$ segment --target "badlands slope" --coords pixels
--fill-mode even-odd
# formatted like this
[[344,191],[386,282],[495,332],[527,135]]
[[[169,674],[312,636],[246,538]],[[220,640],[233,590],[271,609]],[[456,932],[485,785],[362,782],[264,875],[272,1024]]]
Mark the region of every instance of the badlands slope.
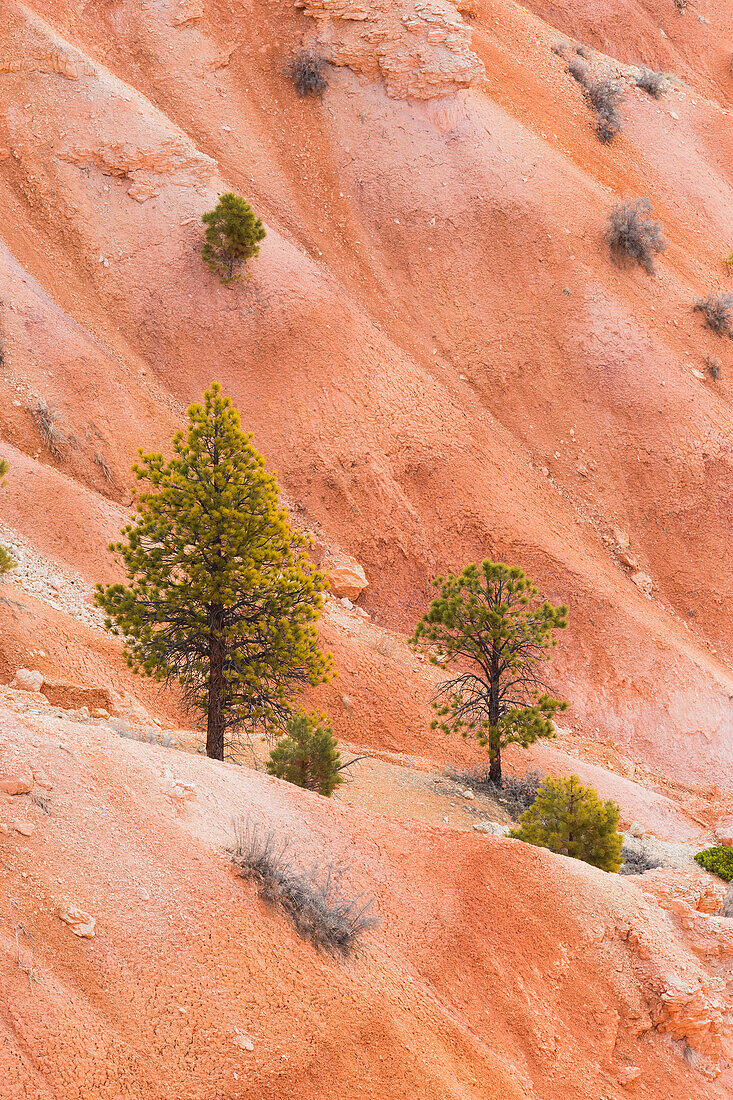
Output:
[[[332,604],[323,627],[341,676],[317,698],[350,744],[442,762],[470,758],[471,750],[425,732],[430,673],[399,641],[424,606],[431,576],[487,555],[524,565],[548,597],[569,603],[572,621],[555,659],[556,686],[572,701],[565,737],[537,760],[558,772],[574,767],[659,833],[688,838],[733,806],[731,543],[733,355],[691,309],[697,297],[731,287],[721,258],[733,249],[733,9],[697,0],[681,15],[672,1],[323,0],[235,3],[224,0],[6,0],[0,21],[0,450],[12,465],[0,512],[3,540],[22,550],[22,570],[0,592],[0,680],[8,684],[18,666],[115,690],[125,713],[177,720],[175,700],[131,679],[84,598],[93,581],[115,575],[105,548],[127,515],[135,448],[163,448],[187,407],[215,377],[227,387],[321,557],[348,551],[365,566],[370,624]],[[51,775],[59,811],[48,819],[23,796],[6,796],[0,820],[34,815],[34,834],[10,833],[3,921],[7,997],[1,1011],[11,1097],[231,1097],[237,1096],[614,1097],[624,1094],[623,1067],[643,1070],[626,1082],[649,1098],[725,1096],[730,1043],[723,990],[729,943],[698,886],[681,886],[668,914],[636,887],[517,845],[420,828],[326,804],[249,773],[127,742],[46,716],[24,718],[11,698],[2,729],[4,753]],[[304,846],[349,858],[359,884],[378,891],[385,929],[371,938],[366,958],[343,971],[311,955],[231,877],[220,858],[229,819],[240,807],[302,833]],[[224,289],[200,265],[201,215],[225,188],[247,196],[269,233],[249,280]],[[654,277],[612,265],[602,233],[613,204],[648,195],[670,243]],[[596,74],[619,73],[626,86],[623,133],[608,147],[597,142],[587,105],[552,44],[585,42]],[[283,70],[300,43],[315,43],[332,65],[324,101],[299,100]],[[41,992],[17,966],[12,915],[49,953]],[[61,893],[99,917],[99,937],[79,942],[52,916]],[[672,73],[669,95],[653,102],[630,79],[640,62]],[[183,770],[201,795],[179,815],[165,793],[171,767]],[[52,449],[39,431],[39,402],[53,409],[58,434]],[[257,1033],[254,1063],[228,1042],[237,1030]],[[704,375],[707,355],[723,360],[717,384]]]

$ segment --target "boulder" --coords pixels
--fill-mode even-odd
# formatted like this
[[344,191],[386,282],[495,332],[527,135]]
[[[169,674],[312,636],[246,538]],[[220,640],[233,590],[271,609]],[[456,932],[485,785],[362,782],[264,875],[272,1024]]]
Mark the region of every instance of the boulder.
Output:
[[634,823],[630,826],[629,831],[630,835],[638,839],[642,839],[645,835],[645,831],[642,826],[637,823]]
[[329,589],[337,598],[357,599],[369,583],[362,567],[356,560],[347,554],[336,555],[325,564],[325,569],[327,576]]
[[631,574],[631,580],[646,596],[651,597],[654,586],[654,583],[651,577],[647,574],[641,571],[637,571]]
[[630,569],[634,570],[638,569],[638,560],[627,550],[622,549],[618,553],[618,559],[621,564]]
[[73,905],[67,903],[63,903],[59,906],[58,913],[59,919],[68,925],[73,933],[80,937],[87,938],[91,938],[95,936],[95,929],[96,919]]
[[630,1065],[621,1068],[617,1074],[617,1079],[620,1085],[627,1089],[632,1088],[641,1076],[642,1072],[640,1068]]
[[102,709],[113,715],[118,714],[113,695],[107,688],[96,686],[89,686],[63,681],[44,680],[40,690],[52,705],[67,710],[81,710],[86,707],[90,713]]
[[38,671],[21,668],[18,669],[10,686],[16,689],[35,693],[40,692],[44,681],[44,677],[42,673]]
[[20,795],[30,793],[33,788],[34,782],[33,774],[30,768],[26,765],[16,766],[0,775],[0,792],[10,795]]
[[473,824],[474,831],[490,835],[502,837],[507,836],[511,829],[511,826],[501,824],[497,822],[486,820]]

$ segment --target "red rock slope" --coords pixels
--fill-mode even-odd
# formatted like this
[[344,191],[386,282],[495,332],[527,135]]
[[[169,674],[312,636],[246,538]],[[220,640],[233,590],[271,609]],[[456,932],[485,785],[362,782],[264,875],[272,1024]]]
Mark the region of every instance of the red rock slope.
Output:
[[[104,724],[76,723],[3,710],[0,746],[0,849],[4,887],[0,901],[0,1095],[9,1100],[88,1100],[134,1096],[144,1100],[193,1100],[357,1097],[489,1100],[621,1099],[629,1086],[648,1100],[721,1100],[730,1086],[731,1033],[724,987],[733,948],[728,921],[707,915],[717,898],[686,880],[657,878],[645,894],[632,882],[515,842],[456,833],[360,813],[250,771],[119,738]],[[224,855],[234,813],[248,814],[292,840],[306,866],[314,856],[349,864],[348,886],[375,893],[383,925],[368,936],[363,953],[342,964],[314,952],[232,872]]]

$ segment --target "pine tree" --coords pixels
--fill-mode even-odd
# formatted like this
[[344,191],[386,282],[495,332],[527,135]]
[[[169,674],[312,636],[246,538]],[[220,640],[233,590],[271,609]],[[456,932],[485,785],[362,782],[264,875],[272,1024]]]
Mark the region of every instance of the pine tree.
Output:
[[[3,576],[10,571],[17,565],[16,561],[5,547],[0,546],[0,576]],[[4,480],[9,471],[9,465],[6,459],[0,459],[0,486],[4,486]]]
[[222,282],[227,285],[240,277],[240,269],[250,258],[259,254],[259,242],[267,236],[261,220],[257,218],[248,203],[242,198],[232,193],[224,193],[213,210],[202,215],[202,222],[207,226],[202,253],[202,258],[211,271],[219,275]]
[[271,752],[266,768],[268,773],[298,786],[330,797],[335,789],[343,781],[340,773],[341,759],[331,727],[323,715],[299,713],[293,715],[286,724],[286,735]]
[[552,631],[566,627],[568,609],[545,601],[537,605],[538,591],[520,568],[485,560],[480,565],[470,564],[459,574],[436,578],[432,584],[441,590],[411,637],[411,645],[428,647],[431,662],[443,668],[457,661],[458,674],[442,683],[432,701],[437,717],[431,725],[446,733],[459,732],[465,737],[472,733],[489,752],[491,781],[501,785],[501,750],[512,742],[526,747],[541,738],[554,737],[553,714],[569,705],[551,697],[539,675],[540,664],[548,659],[550,650],[556,643]]
[[618,831],[619,807],[611,801],[602,802],[595,790],[583,786],[576,775],[561,780],[545,779],[532,806],[521,815],[519,827],[508,835],[514,838],[581,860],[607,871],[617,872],[622,863],[622,839]]
[[240,426],[239,414],[215,382],[199,404],[188,409],[189,428],[173,437],[173,458],[167,463],[161,454],[140,454],[140,463],[133,468],[137,478],[150,484],[149,491],[138,493],[136,518],[123,530],[124,541],[109,547],[123,561],[130,584],[97,585],[97,603],[107,612],[107,627],[125,639],[125,651],[131,668],[160,680],[180,682],[185,699],[207,714],[207,755],[223,760],[226,732],[236,730],[272,732],[283,725],[292,712],[292,699],[297,688],[329,680],[333,661],[319,649],[315,623],[320,614],[325,579],[305,557],[308,537],[290,527],[286,511],[280,505],[276,477],[266,471],[264,461]]

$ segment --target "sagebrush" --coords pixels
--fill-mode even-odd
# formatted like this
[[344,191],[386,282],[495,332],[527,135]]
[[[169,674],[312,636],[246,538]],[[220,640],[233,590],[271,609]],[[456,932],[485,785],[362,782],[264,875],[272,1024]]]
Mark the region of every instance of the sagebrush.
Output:
[[612,254],[618,264],[631,260],[639,264],[649,274],[653,274],[655,269],[654,257],[668,248],[660,222],[652,218],[652,204],[648,198],[639,198],[616,206],[610,212],[606,235]]
[[516,820],[524,810],[528,809],[533,803],[543,779],[542,773],[535,769],[530,768],[523,774],[503,774],[501,781],[497,783],[491,777],[489,765],[477,765],[464,770],[458,770],[451,767],[446,768],[443,774],[455,782],[476,792],[490,796],[503,805],[509,814]]
[[644,66],[642,66],[635,79],[635,84],[653,98],[658,99],[664,95],[668,86],[666,78],[662,73],[651,70]]
[[619,869],[619,874],[626,875],[640,875],[649,870],[656,869],[664,865],[662,861],[655,858],[649,851],[644,839],[636,843],[625,841],[622,846],[622,857],[624,861]]
[[622,128],[622,118],[618,109],[623,97],[622,87],[619,83],[610,79],[605,78],[600,80],[593,80],[587,89],[588,98],[597,116],[596,131],[601,141],[609,144]]
[[702,314],[708,327],[719,336],[727,336],[733,339],[733,291],[722,294],[709,293],[705,298],[696,301],[694,309]]
[[309,941],[318,949],[343,957],[350,955],[358,946],[363,935],[380,923],[374,912],[374,900],[370,895],[342,896],[342,885],[347,869],[326,861],[316,862],[307,871],[300,866],[291,851],[289,837],[277,837],[274,831],[249,818],[236,820],[234,827],[235,835],[233,846],[228,853],[242,878],[253,881],[261,899],[285,912],[302,938]]
[[31,416],[41,436],[51,453],[56,457],[60,457],[63,443],[63,434],[57,425],[57,417],[55,411],[44,399],[40,398],[31,406]]
[[601,141],[608,144],[622,128],[622,118],[618,109],[623,97],[622,87],[618,82],[607,78],[597,80],[592,77],[589,67],[582,59],[586,54],[569,59],[567,71],[581,86],[596,115],[596,131]]
[[301,49],[296,54],[288,66],[287,71],[294,83],[296,90],[301,97],[313,96],[321,99],[329,84],[324,74],[325,61],[314,50]]

